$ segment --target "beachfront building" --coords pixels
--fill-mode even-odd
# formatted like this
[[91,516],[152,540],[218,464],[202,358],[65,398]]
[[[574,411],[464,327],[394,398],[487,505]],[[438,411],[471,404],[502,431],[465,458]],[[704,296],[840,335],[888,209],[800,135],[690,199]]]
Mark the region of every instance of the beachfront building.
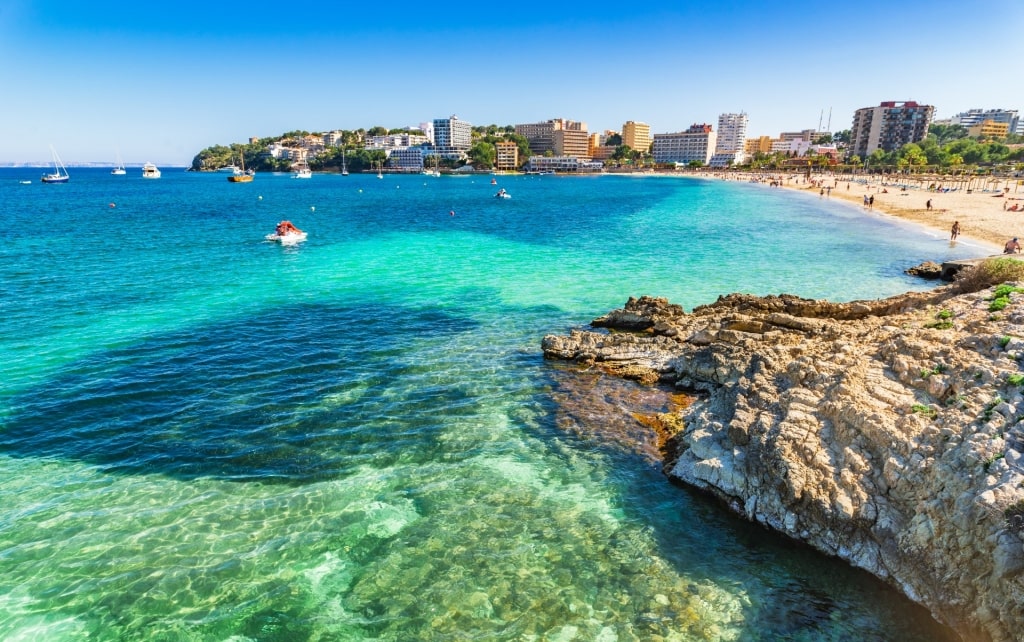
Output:
[[533,172],[577,172],[580,167],[580,159],[573,156],[531,156],[528,163],[528,171]]
[[416,134],[412,134],[408,132],[404,132],[396,134],[390,134],[382,136],[368,136],[365,140],[365,147],[368,149],[387,149],[406,148],[414,146],[426,144],[430,140],[424,135]]
[[433,119],[433,138],[435,151],[444,157],[453,158],[462,158],[471,147],[472,131],[472,126],[469,122],[461,120],[453,114],[449,119]]
[[528,140],[531,151],[541,155],[548,152],[561,156],[567,156],[572,155],[587,156],[589,149],[589,138],[586,123],[558,118],[538,123],[519,124],[515,125],[515,133],[524,137]]
[[509,141],[500,141],[495,144],[496,153],[495,164],[495,168],[500,171],[509,171],[517,169],[519,164],[518,153],[519,155],[519,148],[517,143]]
[[733,113],[720,114],[718,122],[717,140],[714,153],[709,162],[710,167],[726,167],[744,162],[745,156],[744,151],[748,117],[745,113],[741,112],[737,114]]
[[628,121],[623,124],[621,134],[622,144],[629,146],[632,150],[648,153],[652,142],[650,127],[648,124],[634,121]]
[[386,150],[388,157],[387,163],[388,167],[402,171],[422,171],[424,168],[424,153],[427,149],[425,145],[416,145],[418,146],[400,147],[393,147]]
[[669,163],[688,164],[692,162],[698,162],[702,165],[708,164],[714,151],[717,141],[717,134],[709,124],[694,124],[684,132],[653,134],[652,152],[655,163]]
[[896,150],[906,144],[923,140],[928,135],[928,127],[934,113],[934,107],[930,105],[921,105],[913,101],[886,101],[875,107],[862,108],[855,111],[848,153],[865,158],[878,149],[888,152]]

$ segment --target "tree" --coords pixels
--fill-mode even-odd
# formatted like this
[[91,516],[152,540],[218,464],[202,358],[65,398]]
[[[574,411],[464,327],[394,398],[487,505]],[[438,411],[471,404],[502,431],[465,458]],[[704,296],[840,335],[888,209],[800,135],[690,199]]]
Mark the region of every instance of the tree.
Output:
[[481,140],[474,143],[467,153],[471,164],[475,167],[481,169],[489,168],[493,167],[496,157],[496,149],[494,145]]
[[617,146],[622,145],[622,138],[620,134],[611,134],[605,142],[605,146]]
[[849,144],[851,141],[852,134],[851,130],[847,129],[848,130],[842,130],[838,132],[833,133],[832,138],[832,142],[837,143]]
[[935,137],[937,144],[942,145],[960,139],[968,138],[968,133],[967,129],[960,125],[949,125],[933,124],[929,126],[929,137]]
[[368,136],[383,136],[388,134],[388,129],[384,127],[380,126],[375,126],[366,132]]
[[619,144],[611,156],[612,160],[625,160],[634,158],[634,150],[630,146]]

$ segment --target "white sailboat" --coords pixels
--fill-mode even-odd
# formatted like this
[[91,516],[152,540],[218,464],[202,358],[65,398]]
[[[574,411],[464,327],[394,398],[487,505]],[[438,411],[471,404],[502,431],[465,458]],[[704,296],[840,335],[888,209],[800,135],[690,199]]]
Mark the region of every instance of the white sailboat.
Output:
[[126,175],[126,170],[124,166],[123,161],[120,156],[119,151],[117,155],[118,159],[117,166],[110,171],[111,175]]
[[381,179],[383,178],[382,171],[382,162],[378,161],[377,165],[378,165],[377,179]]
[[345,149],[343,145],[342,152],[342,158],[343,162],[342,166],[342,170],[341,174],[344,176],[350,175],[347,169],[345,157]]
[[52,145],[50,145],[53,158],[54,172],[42,175],[41,180],[44,183],[65,183],[69,181],[69,175]]

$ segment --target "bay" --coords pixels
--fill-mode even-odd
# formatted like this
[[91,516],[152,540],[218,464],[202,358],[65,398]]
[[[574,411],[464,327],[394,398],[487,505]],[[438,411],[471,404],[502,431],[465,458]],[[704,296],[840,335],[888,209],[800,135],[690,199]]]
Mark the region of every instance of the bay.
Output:
[[[733,291],[853,300],[930,287],[902,273],[919,262],[982,255],[984,250],[816,195],[708,180],[647,177],[458,176],[316,174],[310,181],[264,174],[248,185],[165,167],[159,181],[73,167],[67,185],[41,185],[37,169],[0,169],[0,382],[0,635],[3,639],[346,640],[777,640],[955,640],[923,611],[870,577],[736,519],[712,501],[668,484],[630,419],[631,403],[657,409],[663,400],[629,384],[603,381],[542,360],[540,338],[582,324],[642,293],[663,296],[691,308]],[[284,218],[310,234],[306,242],[285,248],[263,238]],[[499,186],[513,198],[493,198]]]

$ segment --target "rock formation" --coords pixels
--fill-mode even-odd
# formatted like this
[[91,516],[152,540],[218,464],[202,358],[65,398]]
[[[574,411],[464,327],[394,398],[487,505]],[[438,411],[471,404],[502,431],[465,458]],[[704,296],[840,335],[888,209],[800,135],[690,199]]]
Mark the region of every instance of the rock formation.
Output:
[[698,400],[684,410],[665,463],[667,475],[720,497],[732,510],[862,568],[896,586],[968,640],[1018,641],[1024,637],[1024,524],[1024,395],[1024,293],[987,290],[963,295],[953,285],[876,301],[834,303],[783,296],[729,295],[689,313],[661,298],[642,297],[592,322],[593,329],[543,338],[546,357],[583,362],[638,381],[661,381],[698,393]]

